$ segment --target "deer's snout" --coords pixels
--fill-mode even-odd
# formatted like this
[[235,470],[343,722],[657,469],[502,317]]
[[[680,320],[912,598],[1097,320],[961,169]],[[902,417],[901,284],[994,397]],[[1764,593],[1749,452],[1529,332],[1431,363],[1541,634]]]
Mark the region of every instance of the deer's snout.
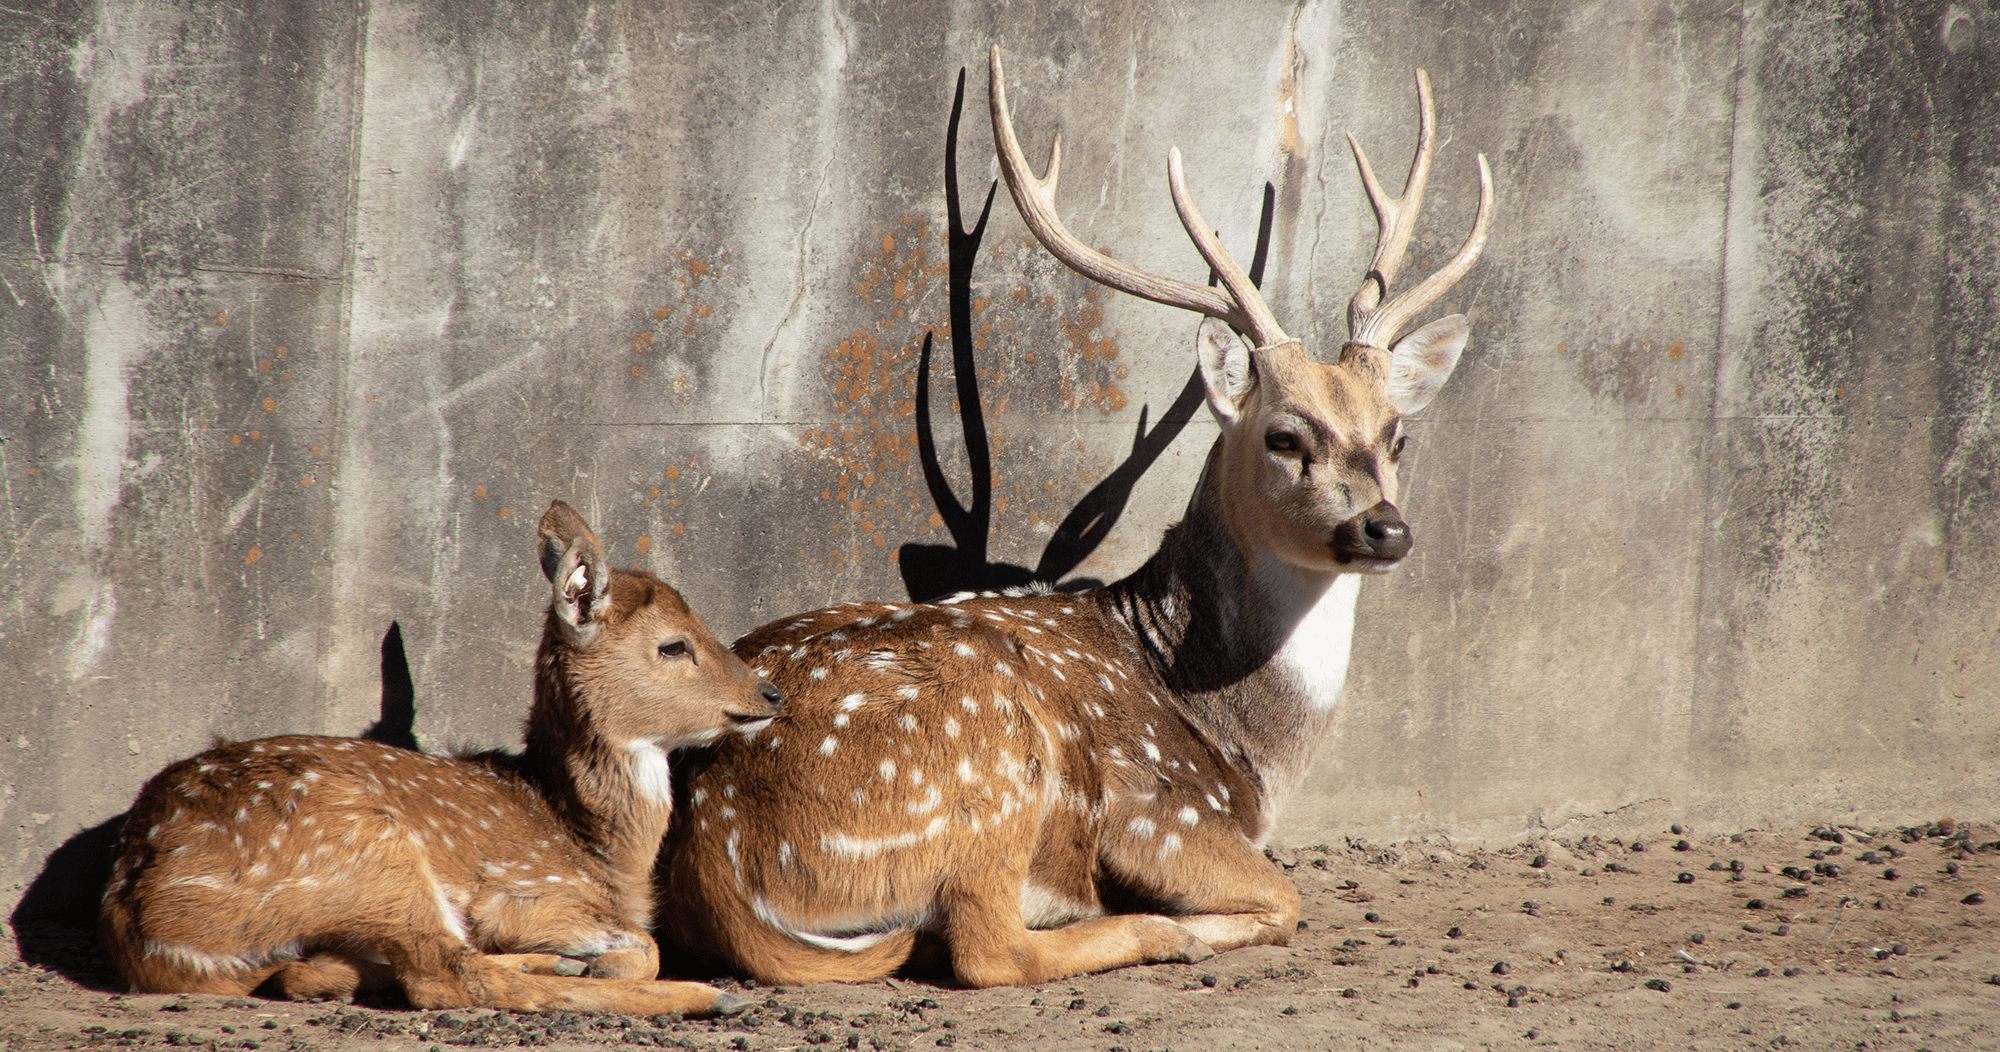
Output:
[[1410,528],[1393,504],[1385,500],[1348,519],[1334,529],[1332,542],[1337,560],[1343,563],[1355,558],[1391,561],[1400,560],[1408,554],[1413,544]]
[[782,706],[783,698],[782,694],[776,686],[767,680],[762,680],[755,689],[753,694],[765,704],[763,711],[747,712],[730,712],[729,717],[737,723],[751,723],[767,720],[775,716]]

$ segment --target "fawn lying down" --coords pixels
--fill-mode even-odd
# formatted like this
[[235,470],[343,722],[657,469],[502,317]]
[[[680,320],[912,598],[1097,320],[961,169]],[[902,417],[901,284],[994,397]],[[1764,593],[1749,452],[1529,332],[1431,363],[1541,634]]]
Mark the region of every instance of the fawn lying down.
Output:
[[220,746],[167,768],[145,786],[127,819],[101,913],[100,938],[119,976],[135,991],[245,995],[261,987],[290,998],[348,996],[362,988],[400,984],[412,1006],[609,1011],[633,1015],[728,1012],[744,1004],[708,985],[659,981],[650,871],[671,811],[669,753],[763,726],[778,712],[779,692],[720,644],[675,590],[646,572],[607,571],[603,549],[582,516],[556,501],[539,524],[540,562],[554,592],[536,662],[535,689],[522,756],[434,757],[358,739],[292,735]]

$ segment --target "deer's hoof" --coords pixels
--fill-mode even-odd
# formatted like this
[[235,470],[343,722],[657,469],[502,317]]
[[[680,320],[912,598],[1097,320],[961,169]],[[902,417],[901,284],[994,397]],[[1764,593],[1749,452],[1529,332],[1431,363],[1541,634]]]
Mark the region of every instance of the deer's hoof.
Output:
[[558,956],[551,964],[550,968],[553,974],[560,976],[579,976],[584,974],[588,967],[586,962],[571,958]]
[[729,1016],[739,1014],[751,1007],[754,1002],[738,997],[726,992],[719,992],[713,1006],[713,1011],[720,1016]]
[[1178,958],[1180,963],[1194,963],[1205,960],[1215,955],[1215,951],[1205,942],[1197,937],[1191,937],[1182,957]]
[[1207,944],[1188,929],[1168,918],[1155,916],[1139,916],[1134,918],[1134,926],[1141,943],[1143,960],[1151,962],[1169,962],[1192,963],[1213,956],[1214,952]]

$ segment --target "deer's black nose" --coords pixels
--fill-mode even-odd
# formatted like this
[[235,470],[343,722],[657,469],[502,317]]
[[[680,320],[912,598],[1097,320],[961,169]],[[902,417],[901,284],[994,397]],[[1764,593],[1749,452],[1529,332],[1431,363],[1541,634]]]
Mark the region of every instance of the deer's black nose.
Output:
[[1392,503],[1384,500],[1335,527],[1332,544],[1337,557],[1344,561],[1355,557],[1392,561],[1401,559],[1409,553],[1413,544],[1410,528]]

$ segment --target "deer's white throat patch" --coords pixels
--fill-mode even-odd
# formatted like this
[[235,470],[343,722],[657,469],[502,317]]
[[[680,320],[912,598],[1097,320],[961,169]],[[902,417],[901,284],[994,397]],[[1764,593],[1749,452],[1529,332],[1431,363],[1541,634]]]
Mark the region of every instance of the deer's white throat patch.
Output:
[[666,751],[655,741],[640,739],[627,744],[627,749],[630,759],[630,773],[635,788],[644,796],[657,803],[667,803],[671,798],[671,771]]
[[1314,603],[1301,596],[1299,605],[1306,607],[1272,661],[1293,683],[1312,712],[1324,712],[1338,705],[1350,663],[1360,579],[1356,574],[1338,574]]

